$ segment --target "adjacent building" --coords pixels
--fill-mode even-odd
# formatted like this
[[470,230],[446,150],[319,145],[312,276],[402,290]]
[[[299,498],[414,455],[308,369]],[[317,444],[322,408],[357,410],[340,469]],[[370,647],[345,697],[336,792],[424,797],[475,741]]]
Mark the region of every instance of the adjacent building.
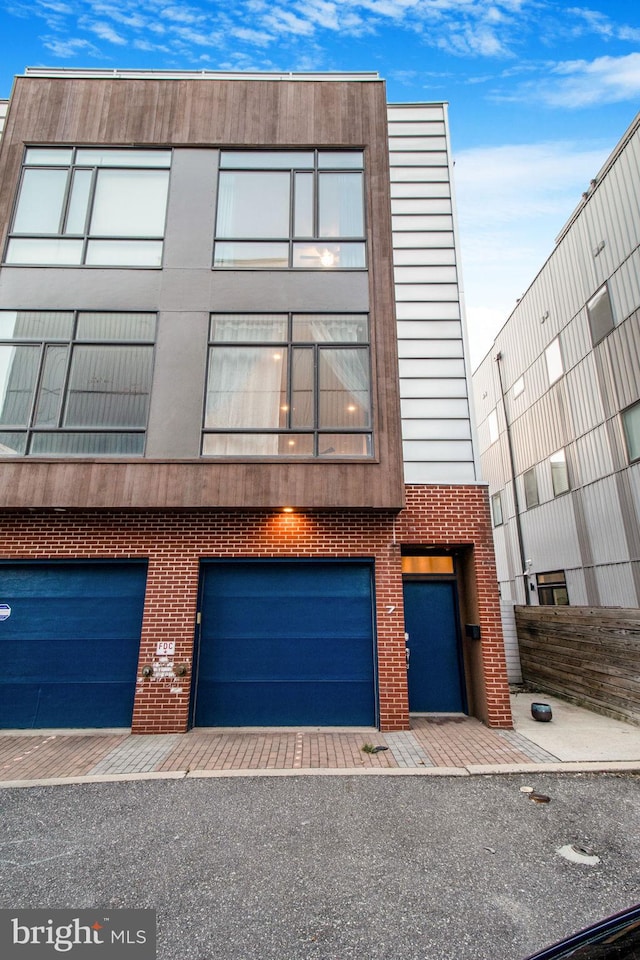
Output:
[[496,727],[511,725],[487,489],[478,479],[457,269],[446,104],[387,105],[384,84],[375,74],[239,74],[30,70],[15,80],[0,150],[0,634],[5,651],[0,720],[5,727],[130,727],[138,733],[181,732],[192,726],[376,725],[385,730],[408,728],[410,712],[466,712]]
[[640,114],[592,181],[556,242],[555,249],[509,318],[473,377],[483,475],[489,481],[499,579],[507,634],[515,640],[509,646],[511,678],[519,676],[512,612],[514,604],[640,608]]

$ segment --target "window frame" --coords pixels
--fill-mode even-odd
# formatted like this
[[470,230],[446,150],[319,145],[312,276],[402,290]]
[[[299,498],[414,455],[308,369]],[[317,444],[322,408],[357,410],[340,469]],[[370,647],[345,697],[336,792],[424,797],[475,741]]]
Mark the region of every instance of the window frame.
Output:
[[[640,399],[621,411],[621,418],[627,456],[629,463],[635,463],[640,461]],[[627,418],[634,414],[638,420],[638,434],[637,451],[634,455],[633,448],[633,438],[627,422]]]
[[494,408],[489,414],[487,418],[487,422],[489,438],[489,444],[490,446],[499,440],[499,423],[498,419],[497,408]]
[[[570,606],[566,581],[566,575],[564,570],[557,570],[555,571],[542,572],[536,574],[536,584],[539,605]],[[559,602],[558,597],[564,595],[566,602]]]
[[[353,460],[370,462],[375,459],[375,416],[373,382],[371,319],[368,311],[341,312],[329,311],[287,311],[265,314],[225,311],[211,313],[207,351],[207,368],[202,423],[201,456],[208,459],[263,459],[281,462],[286,459],[322,462],[335,459],[340,461]],[[258,348],[282,350],[285,355],[283,367],[286,385],[285,408],[285,425],[266,427],[207,426],[207,410],[213,353],[216,348]],[[321,425],[321,393],[320,376],[322,351],[333,350],[357,350],[366,355],[366,367],[368,382],[368,407],[366,414],[369,422],[367,426],[347,428]],[[209,453],[205,451],[206,437],[211,435],[237,437],[268,436],[292,439],[313,437],[312,452],[260,453]],[[286,318],[286,338],[267,340],[214,340],[212,333],[214,317],[261,317],[275,315]],[[363,340],[319,340],[294,338],[294,325],[296,318],[344,316],[366,319],[367,337]],[[312,395],[313,425],[293,426],[292,395],[294,391],[294,365],[292,358],[296,349],[313,352],[313,372]],[[321,451],[320,441],[323,436],[362,437],[369,451],[364,454],[340,454],[326,455]]]
[[[561,448],[549,457],[549,461],[551,470],[551,479],[554,498],[563,495],[571,490],[567,457],[565,448]],[[563,470],[558,469],[554,464],[562,464],[564,468]],[[558,482],[558,477],[564,477],[563,482]]]
[[[536,470],[535,466],[523,472],[523,484],[525,504],[527,510],[539,505],[539,490]],[[532,477],[534,482],[533,487],[528,487],[527,477],[529,478]],[[529,495],[533,492],[533,496]]]
[[[615,327],[615,320],[611,295],[608,283],[604,282],[589,299],[586,304],[587,317],[593,346],[595,346],[607,337]],[[602,309],[602,302],[606,303],[606,309]],[[595,311],[595,307],[600,307],[599,311]],[[601,322],[603,315],[605,323]]]
[[559,336],[556,336],[548,345],[544,350],[548,378],[550,386],[562,378],[565,372],[561,346]]
[[[25,146],[2,262],[4,266],[23,267],[54,266],[58,268],[141,269],[162,269],[171,182],[172,150],[158,147],[144,148],[73,146],[44,146],[35,144]],[[100,171],[166,173],[166,188],[161,233],[102,234],[92,232],[91,223],[96,207],[96,196]],[[18,231],[14,228],[19,215],[23,188],[28,171],[66,171],[66,181],[62,195],[57,231],[41,232],[35,230]],[[81,244],[80,257],[74,261],[51,258],[33,259],[10,259],[12,245],[21,241],[63,242]],[[152,243],[160,245],[157,262],[139,262],[123,259],[119,262],[87,262],[91,252],[90,244],[111,243],[114,250],[125,244],[139,245]],[[90,176],[88,191],[84,203],[84,221],[82,230],[66,232],[73,201],[73,186],[77,172],[88,172]],[[29,161],[29,153],[44,152],[56,150],[67,151],[70,157],[63,163]],[[146,154],[159,160],[164,156],[164,162],[146,163],[124,162],[127,154],[132,158]],[[83,160],[82,156],[92,151],[108,159]]]
[[[24,425],[0,425],[0,435],[15,434],[25,437],[24,452],[5,452],[0,449],[0,459],[7,460],[44,458],[69,459],[141,458],[145,452],[155,361],[158,316],[157,311],[141,310],[62,310],[14,311],[3,309],[0,313],[27,313],[31,312],[71,317],[69,335],[34,337],[20,335],[9,338],[0,335],[0,346],[36,348],[39,352],[36,374],[29,401],[28,422]],[[121,348],[143,348],[150,352],[144,425],[118,426],[94,424],[84,425],[65,424],[73,390],[74,358],[78,349]],[[85,435],[142,437],[140,448],[134,452],[69,451],[31,451],[38,439],[46,435],[62,436]],[[90,337],[79,333],[79,325],[82,319],[93,314],[115,317],[135,314],[153,319],[152,338],[145,339],[129,337],[123,339]],[[55,426],[36,422],[36,418],[43,396],[48,349],[61,346],[67,350],[64,360],[64,374],[60,384]]]
[[504,519],[502,503],[502,491],[499,491],[491,496],[491,508],[493,527],[496,528],[504,524]]
[[[366,164],[364,147],[350,147],[341,149],[277,150],[221,150],[218,169],[212,269],[217,270],[281,270],[304,271],[364,271],[368,270],[367,241]],[[262,174],[276,173],[289,174],[288,236],[227,236],[219,233],[222,195],[221,176],[232,172]],[[334,174],[359,175],[360,181],[362,234],[338,236],[322,235],[320,229],[322,213],[321,206],[320,185],[322,177]],[[217,251],[225,244],[262,244],[277,245],[287,249],[287,264],[263,264],[257,259],[240,262],[218,262]],[[296,234],[297,201],[296,196],[296,177],[299,173],[312,176],[311,201],[313,226],[312,235]],[[270,156],[280,154],[284,157],[293,153],[306,154],[313,158],[312,165],[271,166],[257,162],[261,155]],[[342,266],[331,261],[335,254],[333,248],[351,247],[360,246],[362,263]],[[317,252],[318,264],[301,265],[296,262],[296,248],[310,245],[324,248],[322,253]],[[323,166],[322,157],[338,157],[361,155],[360,165]],[[244,166],[239,159],[234,165],[224,163],[225,156],[241,157],[244,153],[248,158]]]

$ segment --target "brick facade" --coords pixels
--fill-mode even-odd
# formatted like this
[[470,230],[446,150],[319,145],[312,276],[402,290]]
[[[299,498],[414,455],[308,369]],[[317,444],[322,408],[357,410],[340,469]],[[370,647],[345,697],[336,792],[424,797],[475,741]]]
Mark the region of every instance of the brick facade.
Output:
[[[379,714],[382,731],[409,728],[404,632],[401,549],[445,548],[459,553],[458,576],[462,620],[479,623],[482,635],[480,643],[463,639],[466,682],[471,712],[494,727],[511,727],[511,719],[487,491],[483,485],[407,486],[407,508],[398,514],[350,510],[285,513],[270,511],[106,511],[56,512],[46,510],[3,514],[0,519],[2,559],[147,559],[148,573],[133,723],[134,733],[184,732],[188,726],[200,559],[205,558],[373,558],[375,562],[375,587]],[[156,641],[175,640],[175,656],[167,662],[157,661]],[[187,663],[189,670],[185,677],[176,676],[170,666]],[[154,665],[156,675],[145,679],[140,671],[145,664]]]

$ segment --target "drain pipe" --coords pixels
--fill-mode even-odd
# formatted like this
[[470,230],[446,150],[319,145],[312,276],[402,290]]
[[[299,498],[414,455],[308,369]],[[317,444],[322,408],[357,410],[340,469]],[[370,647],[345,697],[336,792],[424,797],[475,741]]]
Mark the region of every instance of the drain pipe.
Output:
[[505,421],[507,442],[509,457],[511,480],[514,494],[515,514],[515,521],[519,553],[520,555],[523,584],[526,605],[531,605],[529,585],[526,571],[527,565],[524,548],[518,491],[516,480],[515,462],[510,424],[505,399],[501,365],[502,354],[499,350],[494,359],[497,367],[501,398]]

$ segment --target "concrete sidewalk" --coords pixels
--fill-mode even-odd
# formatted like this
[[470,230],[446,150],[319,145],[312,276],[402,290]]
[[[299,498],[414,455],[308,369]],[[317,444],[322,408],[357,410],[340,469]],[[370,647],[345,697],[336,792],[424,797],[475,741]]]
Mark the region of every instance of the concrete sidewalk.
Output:
[[[381,733],[374,728],[196,729],[184,734],[152,736],[131,735],[128,731],[12,731],[0,736],[0,787],[128,779],[301,774],[421,774],[465,776],[475,774],[546,771],[611,770],[640,771],[640,727],[607,718],[546,695],[519,692],[512,697],[514,729],[509,731],[489,729],[475,719],[459,715],[414,716],[410,732]],[[552,705],[553,721],[541,724],[531,718],[530,705],[536,699]]]

